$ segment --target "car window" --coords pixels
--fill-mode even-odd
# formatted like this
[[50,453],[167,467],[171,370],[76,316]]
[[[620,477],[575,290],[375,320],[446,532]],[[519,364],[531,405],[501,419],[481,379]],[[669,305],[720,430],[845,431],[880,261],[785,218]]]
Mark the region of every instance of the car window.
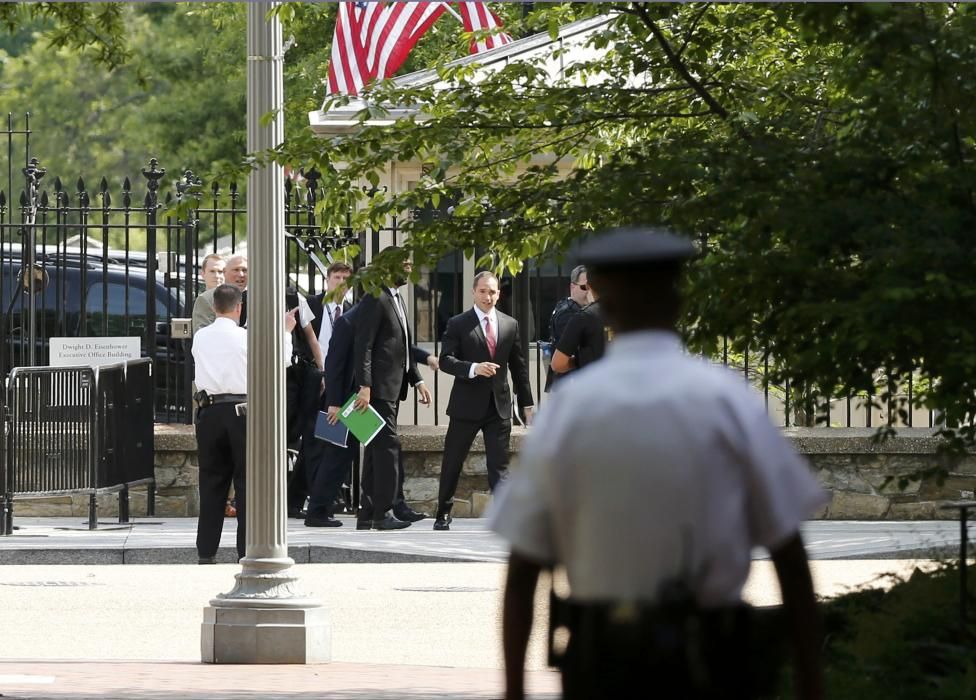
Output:
[[[125,284],[110,282],[106,285],[102,282],[96,282],[89,287],[86,297],[86,311],[88,332],[111,336],[119,336],[144,333],[146,324],[146,294],[144,289],[129,285],[127,299]],[[157,297],[155,301],[156,321],[166,320],[169,316],[165,301]],[[107,300],[103,297],[107,289]],[[128,314],[128,328],[125,322]]]

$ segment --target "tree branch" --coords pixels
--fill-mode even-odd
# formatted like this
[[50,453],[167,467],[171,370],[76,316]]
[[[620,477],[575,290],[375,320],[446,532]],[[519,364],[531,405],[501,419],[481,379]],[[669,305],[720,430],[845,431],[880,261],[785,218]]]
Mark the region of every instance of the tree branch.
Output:
[[705,14],[711,7],[711,3],[705,3],[699,13],[695,16],[689,29],[686,33],[682,45],[677,52],[677,57],[680,59],[689,44],[697,26]]
[[504,124],[482,123],[464,123],[463,127],[469,129],[492,130],[538,130],[559,129],[603,122],[626,120],[646,120],[666,118],[688,118],[708,115],[708,111],[689,112],[679,111],[677,112],[621,113],[598,114],[588,118],[582,118],[574,121],[546,124],[529,125],[512,123]]
[[[710,108],[712,112],[724,120],[729,118],[729,113],[705,87],[701,82],[693,76],[686,65],[676,53],[657,24],[648,13],[646,7],[639,3],[634,3],[636,16],[647,26],[664,53],[669,64],[678,74]],[[736,129],[742,138],[749,139],[749,134],[738,125]]]

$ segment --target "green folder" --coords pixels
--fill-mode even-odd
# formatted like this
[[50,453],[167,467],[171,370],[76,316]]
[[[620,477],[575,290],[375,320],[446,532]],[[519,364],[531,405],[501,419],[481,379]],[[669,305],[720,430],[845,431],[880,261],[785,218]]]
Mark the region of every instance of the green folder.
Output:
[[352,394],[339,411],[339,419],[360,442],[364,446],[368,445],[384,427],[385,421],[371,404],[365,412],[357,411],[353,406],[358,395]]

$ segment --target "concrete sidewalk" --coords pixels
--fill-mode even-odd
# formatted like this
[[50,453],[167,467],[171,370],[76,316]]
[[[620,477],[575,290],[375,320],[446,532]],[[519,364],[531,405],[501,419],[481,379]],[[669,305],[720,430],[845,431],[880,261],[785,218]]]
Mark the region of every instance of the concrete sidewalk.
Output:
[[[214,700],[237,698],[269,699],[425,700],[501,698],[503,691],[503,678],[500,670],[420,666],[411,667],[375,664],[339,663],[310,666],[213,666],[187,663],[103,662],[1,662],[0,667],[0,693],[5,700],[67,700],[103,700],[107,698],[131,698],[141,700],[168,700],[187,697]],[[558,674],[535,671],[527,673],[527,694],[533,700],[547,700],[561,697]]]
[[[136,518],[126,525],[101,520],[97,530],[89,530],[81,518],[16,518],[14,534],[0,538],[0,564],[160,564],[197,563],[195,546],[196,518]],[[301,520],[288,520],[289,555],[298,563],[504,562],[508,552],[504,542],[488,530],[485,519],[455,519],[449,532],[433,532],[431,519],[423,520],[407,529],[393,532],[356,531],[354,518],[345,515],[341,528],[305,528]],[[804,527],[805,539],[811,559],[956,558],[961,533],[957,521],[809,521]],[[229,563],[237,561],[233,546],[236,521],[227,519],[217,561]],[[970,540],[976,539],[976,525],[969,523]],[[765,559],[765,552],[757,551],[754,558]]]
[[[232,587],[239,566],[0,566],[0,697],[24,699],[138,698],[150,700],[184,698],[246,698],[462,699],[502,696],[501,601],[506,566],[495,563],[426,563],[422,564],[305,564],[297,566],[301,587],[319,599],[326,608],[332,629],[333,664],[309,666],[216,666],[199,664],[202,610],[213,596]],[[904,577],[932,562],[887,560],[875,561],[813,561],[812,568],[816,591],[832,597],[862,585],[891,585],[894,576]],[[548,588],[543,584],[536,595],[537,616],[527,655],[530,698],[558,698],[558,677],[546,668],[545,644]],[[755,561],[743,597],[757,606],[779,603],[779,590],[771,561]]]

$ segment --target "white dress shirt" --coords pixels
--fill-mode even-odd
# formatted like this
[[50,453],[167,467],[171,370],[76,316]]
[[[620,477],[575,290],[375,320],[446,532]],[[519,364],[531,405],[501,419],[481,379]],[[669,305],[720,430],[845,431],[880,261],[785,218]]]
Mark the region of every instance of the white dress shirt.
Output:
[[401,323],[404,339],[405,350],[404,361],[405,359],[404,367],[405,371],[409,372],[410,357],[411,349],[409,341],[409,335],[407,329],[407,319],[405,313],[405,303],[399,293],[398,288],[394,287],[390,287],[389,289],[393,297],[394,306]]
[[513,550],[534,560],[565,565],[574,599],[654,602],[663,582],[679,578],[689,584],[701,605],[714,606],[737,602],[748,575],[753,547],[775,548],[797,532],[801,522],[826,504],[826,495],[808,468],[769,419],[760,396],[736,374],[685,353],[676,334],[650,331],[618,335],[603,360],[579,371],[575,382],[558,386],[542,408],[520,452],[519,463],[495,502],[489,526],[509,541]]
[[340,305],[335,302],[327,302],[323,307],[323,316],[318,337],[318,342],[324,359],[327,355],[334,327],[334,319],[335,309]]
[[[205,390],[209,395],[222,394],[247,394],[247,330],[239,326],[230,318],[217,316],[215,322],[199,330],[193,339],[192,353],[195,365],[195,384],[199,390]],[[283,334],[285,364],[290,362],[292,351],[290,334]]]
[[[496,343],[496,348],[498,341],[498,327],[496,310],[493,306],[488,314],[484,313],[476,304],[473,308],[478,318],[483,335],[485,332],[485,319],[489,318],[492,327],[494,331]],[[472,363],[469,369],[468,378],[474,378],[476,373],[475,371],[478,363]]]

